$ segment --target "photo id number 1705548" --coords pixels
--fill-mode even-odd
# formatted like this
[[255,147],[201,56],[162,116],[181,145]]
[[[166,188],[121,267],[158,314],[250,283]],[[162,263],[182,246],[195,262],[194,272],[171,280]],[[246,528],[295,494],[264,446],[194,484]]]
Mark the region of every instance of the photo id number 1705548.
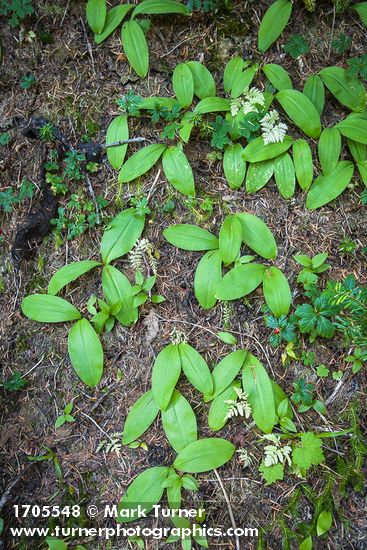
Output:
[[44,518],[49,517],[79,517],[81,513],[80,505],[66,506],[62,506],[54,505],[50,506],[46,505],[23,504],[21,505],[13,505],[14,514],[16,518],[35,517],[40,517]]

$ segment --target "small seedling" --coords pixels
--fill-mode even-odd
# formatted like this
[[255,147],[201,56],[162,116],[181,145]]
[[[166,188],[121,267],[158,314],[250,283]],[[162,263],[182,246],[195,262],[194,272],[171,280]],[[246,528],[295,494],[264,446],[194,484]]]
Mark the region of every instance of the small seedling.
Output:
[[302,55],[309,53],[310,49],[307,41],[302,35],[296,34],[292,34],[287,43],[283,47],[284,51],[294,59],[296,59]]
[[71,413],[73,409],[73,403],[71,402],[65,406],[64,411],[62,415],[58,416],[55,422],[55,429],[56,429],[62,426],[66,423],[71,423],[75,422],[75,418],[71,415]]
[[33,74],[27,74],[27,75],[22,76],[20,85],[22,89],[28,89],[32,87],[37,83],[36,76]]
[[306,255],[299,254],[294,256],[294,258],[303,268],[300,272],[297,278],[297,282],[302,284],[307,285],[311,283],[316,283],[318,279],[318,275],[330,269],[330,265],[324,262],[328,258],[328,253],[323,253],[313,256],[315,257],[310,257]]

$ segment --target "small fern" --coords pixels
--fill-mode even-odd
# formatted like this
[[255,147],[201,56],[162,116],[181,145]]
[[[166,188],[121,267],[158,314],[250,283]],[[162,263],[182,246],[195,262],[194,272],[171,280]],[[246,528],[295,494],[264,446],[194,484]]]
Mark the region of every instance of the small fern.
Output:
[[251,416],[252,410],[250,405],[248,402],[248,395],[243,391],[239,388],[233,387],[237,395],[237,399],[233,400],[225,400],[224,402],[229,405],[225,418],[227,420],[233,417],[241,416],[247,419]]
[[241,448],[236,451],[239,455],[239,461],[241,462],[244,469],[249,467],[252,463],[252,459],[249,453],[246,449],[242,448]]
[[113,433],[110,438],[111,439],[102,440],[97,447],[96,451],[97,453],[103,451],[107,454],[114,453],[119,454],[122,448],[122,441],[121,443],[122,433]]
[[262,437],[273,443],[272,445],[268,445],[264,447],[264,465],[267,467],[273,466],[279,463],[283,464],[286,461],[289,465],[293,464],[290,455],[292,451],[292,447],[288,445],[282,446],[281,442],[280,437],[273,434],[267,434]]
[[131,267],[136,271],[142,271],[146,258],[148,264],[150,268],[154,275],[157,275],[157,268],[158,262],[154,255],[154,247],[146,237],[142,239],[137,241],[133,249],[129,255],[129,259]]

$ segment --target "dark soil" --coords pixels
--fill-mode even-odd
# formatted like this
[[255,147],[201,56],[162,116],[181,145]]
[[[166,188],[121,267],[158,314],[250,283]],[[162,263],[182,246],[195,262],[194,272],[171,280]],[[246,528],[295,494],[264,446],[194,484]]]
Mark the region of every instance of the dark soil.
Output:
[[[2,548],[44,548],[42,541],[14,541],[8,533],[8,526],[33,525],[13,519],[13,504],[65,505],[116,504],[135,475],[152,465],[171,465],[174,455],[157,421],[144,437],[148,450],[119,447],[116,451],[96,450],[102,441],[121,433],[129,407],[150,387],[152,362],[166,343],[173,328],[184,331],[190,344],[212,365],[229,353],[229,347],[211,335],[223,329],[223,312],[220,306],[204,313],[193,295],[194,270],[201,255],[175,249],[164,240],[162,231],[173,223],[196,223],[216,233],[226,213],[248,211],[264,219],[275,235],[279,250],[277,265],[284,270],[294,291],[294,304],[298,304],[300,291],[296,283],[299,268],[292,258],[297,252],[311,255],[327,251],[332,269],[328,275],[335,280],[352,272],[360,283],[366,283],[365,257],[360,251],[367,243],[367,212],[360,202],[361,184],[359,180],[336,201],[312,213],[305,209],[305,195],[299,189],[291,201],[282,200],[273,181],[254,196],[228,188],[220,165],[207,161],[208,145],[199,139],[185,149],[194,171],[199,205],[189,210],[182,196],[172,190],[157,166],[140,181],[140,191],[147,196],[155,177],[159,177],[150,202],[152,223],[147,223],[145,234],[159,254],[157,292],[167,298],[160,306],[144,305],[139,321],[130,329],[119,326],[103,337],[105,364],[103,380],[96,390],[85,387],[76,377],[67,354],[67,325],[41,325],[23,317],[19,305],[26,294],[43,290],[56,270],[68,262],[98,257],[100,239],[107,217],[100,227],[56,247],[49,223],[56,212],[41,170],[45,153],[39,140],[28,139],[15,121],[42,116],[57,125],[75,147],[92,122],[100,127],[94,140],[102,142],[109,122],[118,113],[116,99],[131,89],[141,95],[172,95],[171,76],[175,64],[191,59],[203,61],[220,83],[224,64],[235,54],[252,60],[261,59],[256,49],[256,31],[267,2],[235,1],[233,11],[212,16],[198,14],[188,19],[179,17],[154,18],[148,37],[152,67],[145,81],[136,77],[125,60],[118,32],[98,47],[85,23],[84,4],[64,0],[57,2],[35,1],[36,13],[27,22],[23,34],[45,30],[52,36],[53,44],[22,40],[19,31],[0,21],[3,58],[0,68],[0,131],[11,131],[11,144],[0,149],[0,188],[18,187],[24,176],[39,188],[32,202],[2,217],[1,274],[0,284],[2,380],[7,380],[15,371],[25,375],[27,387],[12,394],[1,389],[1,413],[0,454],[2,465],[1,493],[12,485],[1,514],[6,522]],[[287,507],[305,480],[290,476],[267,488],[258,473],[262,450],[258,432],[248,429],[240,418],[228,424],[218,435],[247,450],[253,458],[252,466],[244,470],[237,456],[219,472],[230,497],[237,525],[263,529],[264,548],[280,549],[286,533],[284,525],[295,530],[301,521],[310,522],[315,505],[302,494],[292,513]],[[351,11],[333,21],[332,3],[324,1],[315,14],[308,14],[297,1],[292,25],[264,57],[265,62],[281,63],[289,72],[296,88],[301,90],[308,75],[332,64],[345,65],[346,59],[366,52],[366,30]],[[294,381],[302,375],[316,383],[318,396],[326,401],[338,384],[334,379],[316,379],[312,370],[295,361],[287,369],[281,363],[281,350],[269,347],[261,296],[255,293],[247,300],[234,302],[230,325],[241,346],[255,353],[289,396]],[[314,549],[367,549],[366,494],[350,487],[341,495],[337,483],[333,490],[337,513],[327,538],[314,539]],[[312,412],[297,417],[302,430],[328,429],[339,430],[349,427],[348,412],[354,403],[363,427],[366,382],[362,372],[347,377],[329,406],[325,419]],[[91,178],[95,193],[110,201],[105,214],[110,218],[121,210],[136,191],[135,184],[122,187],[106,161]],[[212,473],[200,476],[200,490],[187,505],[193,506],[212,501],[208,524],[229,527],[228,509],[217,478]],[[335,470],[338,456],[349,457],[349,437],[328,440],[326,465],[314,470],[308,480],[317,495],[325,488],[325,474]],[[316,364],[323,363],[332,370],[346,370],[345,353],[338,340],[322,341],[308,348],[316,352]],[[100,275],[97,269],[70,286],[68,296],[77,307],[83,308],[91,294],[101,295]],[[180,390],[188,397],[198,418],[201,436],[213,435],[207,427],[207,407],[189,384],[182,383]],[[285,55],[281,47],[293,32],[304,35],[310,45],[310,53],[296,61]],[[149,144],[159,140],[159,131],[145,117],[130,121],[131,135],[143,135]],[[342,32],[352,38],[351,50],[343,56],[330,50],[331,39]],[[346,114],[329,96],[322,124],[330,126]],[[54,421],[72,399],[76,422],[54,430]],[[45,454],[51,448],[60,463],[63,481],[59,481],[53,460],[30,462],[27,457]],[[126,548],[125,543],[82,540],[78,543],[94,549]],[[340,255],[337,248],[345,237],[358,243],[356,254]],[[35,73],[38,85],[27,90],[19,88],[22,75]],[[199,207],[207,196],[213,201],[213,213],[204,213]],[[210,548],[234,548],[234,542],[211,541]],[[171,198],[177,206],[172,214],[164,213],[162,206]],[[150,541],[146,549],[180,547]],[[245,549],[257,549],[257,539],[242,542]],[[84,525],[107,525],[102,517],[92,523],[84,517]],[[117,262],[130,277],[128,259]],[[27,248],[15,261],[10,250]],[[299,547],[292,538],[289,548]]]

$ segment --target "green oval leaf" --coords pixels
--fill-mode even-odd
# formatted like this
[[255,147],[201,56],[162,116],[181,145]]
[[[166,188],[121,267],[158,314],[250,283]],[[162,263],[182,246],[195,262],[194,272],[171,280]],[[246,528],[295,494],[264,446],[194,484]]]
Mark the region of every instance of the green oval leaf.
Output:
[[257,427],[265,433],[271,433],[273,429],[276,419],[276,415],[273,391],[271,381],[266,370],[257,358],[249,352],[244,362],[242,381],[244,390],[248,396],[248,400],[252,408],[252,415]]
[[187,108],[191,106],[193,100],[194,90],[194,82],[191,70],[185,63],[179,63],[174,70],[172,79],[173,89],[178,101],[183,108]]
[[335,128],[325,128],[321,133],[318,145],[318,154],[320,162],[321,167],[324,175],[328,175],[335,170],[339,160],[341,152],[341,147],[342,145],[340,132]]
[[206,67],[203,64],[196,61],[190,61],[186,63],[191,71],[194,83],[194,93],[199,99],[203,99],[207,97],[216,97],[216,87],[215,82],[213,77]]
[[246,163],[243,157],[243,148],[239,143],[228,145],[228,147],[225,150],[223,157],[223,163],[224,173],[228,183],[231,189],[236,189],[240,188],[244,181],[246,173]]
[[129,139],[129,132],[127,120],[127,115],[121,115],[114,118],[108,127],[106,135],[106,145],[107,157],[111,165],[115,170],[119,170],[123,163],[126,154],[127,144],[112,147],[108,147],[108,144]]
[[318,208],[332,201],[340,195],[346,188],[352,179],[354,167],[352,162],[348,161],[340,161],[334,171],[330,174],[326,176],[321,175],[315,180],[308,193],[306,203],[306,207],[311,210]]
[[102,287],[104,295],[109,306],[113,306],[119,303],[121,304],[120,310],[116,313],[114,315],[119,322],[124,326],[130,326],[137,321],[139,313],[137,307],[134,307],[135,294],[132,286],[126,276],[116,268],[110,265],[105,265],[102,271]]
[[152,389],[154,398],[156,403],[161,410],[165,410],[168,406],[177,382],[181,373],[181,360],[179,350],[179,346],[170,344],[163,348],[156,358],[152,370]]
[[196,226],[189,224],[178,224],[171,226],[164,230],[163,234],[167,241],[181,249],[193,251],[198,251],[218,249],[219,245],[218,239],[208,231]]
[[348,147],[353,158],[355,162],[364,162],[367,158],[367,149],[366,145],[360,143],[350,139],[347,139],[348,145]]
[[254,193],[258,191],[265,186],[272,176],[274,171],[274,164],[273,159],[271,159],[260,162],[251,163],[248,168],[246,178],[246,191],[249,193]]
[[147,75],[149,67],[149,51],[145,36],[139,24],[135,20],[131,20],[124,23],[121,30],[122,45],[126,56],[131,66],[138,75],[143,78]]
[[149,171],[159,159],[166,148],[166,146],[161,144],[152,144],[142,148],[131,156],[123,165],[119,174],[118,181],[124,183],[130,182]]
[[258,48],[261,53],[264,53],[279,37],[290,19],[293,3],[289,0],[276,0],[267,10],[260,24],[258,36]]
[[197,104],[195,108],[195,112],[199,114],[203,114],[217,112],[230,112],[230,102],[228,99],[219,97],[206,97]]
[[103,30],[100,34],[95,34],[95,42],[98,44],[102,43],[108,36],[114,32],[117,27],[118,27],[129,11],[133,6],[132,4],[126,4],[124,5],[118,5],[110,9],[107,13]]
[[134,245],[139,238],[144,228],[145,222],[145,218],[136,216],[135,211],[132,207],[123,211],[112,220],[104,232],[101,242],[101,254],[103,262],[106,264],[119,257],[124,255],[131,250]]
[[367,120],[358,119],[353,117],[348,117],[337,124],[334,128],[338,130],[342,135],[359,143],[366,145],[367,143]]
[[232,334],[228,332],[222,331],[221,331],[217,333],[217,337],[223,342],[230,345],[236,345],[237,341],[237,338]]
[[234,215],[227,215],[222,224],[219,235],[219,246],[223,263],[226,265],[233,263],[239,255],[242,239],[242,228],[240,220]]
[[195,184],[192,169],[184,152],[178,146],[173,146],[167,148],[164,152],[162,158],[162,164],[165,175],[173,187],[186,196],[195,196]]
[[182,450],[178,455],[173,464],[174,468],[184,472],[193,473],[197,473],[209,471],[213,469],[218,468],[230,460],[234,454],[235,448],[230,442],[220,438],[207,438],[193,442]]
[[219,250],[212,251],[208,251],[200,260],[196,269],[194,283],[195,295],[199,303],[205,310],[210,309],[215,305],[217,300],[215,296],[218,285],[222,278],[222,257]]
[[197,440],[197,424],[195,415],[188,401],[181,395],[179,391],[174,390],[171,400],[166,410],[162,412],[162,424],[166,435],[173,449],[178,453],[188,445]]
[[205,395],[205,402],[213,399],[223,392],[234,380],[240,371],[246,358],[247,351],[241,349],[230,353],[219,362],[212,372],[213,386],[213,393]]
[[88,320],[83,318],[76,322],[69,332],[68,337],[68,352],[74,369],[81,380],[87,385],[93,387],[97,386],[101,379],[103,372],[103,349],[99,337]]
[[85,261],[73,262],[64,266],[55,273],[52,277],[49,283],[48,288],[48,294],[52,295],[56,295],[59,291],[71,282],[87,272],[102,264],[96,261],[88,260],[83,260]]
[[290,199],[294,195],[295,187],[295,170],[292,158],[290,156],[287,152],[277,157],[274,161],[274,173],[276,184],[280,193],[284,199]]
[[243,156],[245,160],[251,163],[256,163],[275,158],[286,151],[292,146],[293,140],[289,136],[285,136],[285,137],[282,143],[265,144],[262,135],[249,143],[245,148],[243,152]]
[[308,190],[311,185],[313,178],[313,167],[312,154],[311,149],[307,141],[303,139],[299,139],[294,142],[292,150],[293,154],[293,161],[297,180],[302,190]]
[[95,34],[100,34],[104,27],[107,13],[106,2],[105,0],[88,0],[86,7],[86,11],[87,21],[90,27]]
[[237,266],[229,271],[218,285],[216,295],[217,299],[224,300],[232,300],[237,299],[249,294],[261,284],[265,267],[260,264],[246,264]]
[[188,15],[192,12],[184,5],[173,0],[143,0],[140,4],[136,6],[132,14],[132,18],[134,18],[138,15],[147,14],[167,14],[172,13]]
[[182,343],[178,345],[181,362],[181,366],[186,376],[193,386],[199,391],[204,394],[211,393],[213,389],[213,383],[210,371],[204,359],[193,347],[186,343]]
[[224,91],[228,94],[230,94],[233,87],[236,82],[240,77],[244,69],[249,65],[249,61],[245,61],[242,57],[236,56],[231,59],[227,63],[224,71],[223,80]]
[[357,13],[360,17],[365,26],[367,27],[367,2],[361,2],[357,4],[354,4],[352,7]]
[[315,106],[306,95],[301,92],[294,90],[283,90],[278,92],[275,97],[294,124],[300,128],[307,136],[315,139],[318,138],[321,132],[321,125],[320,116]]
[[291,293],[288,281],[282,272],[276,266],[272,266],[265,270],[263,277],[263,290],[265,299],[267,304],[276,317],[288,315],[291,303]]
[[158,503],[161,499],[164,491],[163,484],[167,477],[170,469],[167,467],[158,466],[158,467],[149,468],[145,470],[135,478],[128,488],[119,505],[118,510],[117,522],[122,523],[126,523],[137,520],[140,517],[138,504],[141,504],[141,508],[146,512],[152,511],[154,505]]
[[156,404],[154,399],[152,390],[150,390],[143,394],[134,404],[130,410],[125,421],[122,439],[122,443],[126,445],[138,439],[143,434],[144,434],[154,421],[158,414],[159,408]]
[[287,71],[281,66],[277,64],[267,64],[263,66],[263,71],[267,78],[275,89],[279,91],[287,89],[292,89],[293,87],[291,80]]
[[208,419],[208,424],[210,428],[214,431],[218,431],[224,427],[228,420],[226,417],[228,410],[229,405],[225,402],[231,400],[236,400],[237,396],[236,392],[234,388],[238,389],[240,385],[239,381],[235,380],[232,384],[227,387],[221,394],[217,395],[212,402],[209,410]]
[[307,79],[304,85],[303,92],[310,100],[314,104],[320,116],[324,108],[325,100],[325,91],[322,79],[317,75],[310,75]]
[[366,91],[362,83],[358,78],[349,76],[346,70],[340,67],[329,67],[320,71],[319,74],[324,84],[340,103],[345,106],[354,111],[361,112],[365,110],[367,96]]
[[261,219],[254,215],[249,213],[240,213],[235,215],[240,220],[242,228],[242,239],[245,244],[259,255],[267,259],[275,259],[277,255],[277,247],[276,242],[272,233],[266,224]]
[[23,314],[29,318],[36,321],[53,323],[64,322],[80,319],[82,317],[79,311],[71,304],[62,298],[46,294],[34,294],[23,299],[21,306]]
[[329,531],[332,525],[332,515],[330,511],[323,510],[318,516],[317,521],[317,535],[320,536]]
[[244,93],[246,89],[250,86],[258,70],[258,66],[257,64],[244,70],[234,82],[231,91],[231,98],[237,98]]

